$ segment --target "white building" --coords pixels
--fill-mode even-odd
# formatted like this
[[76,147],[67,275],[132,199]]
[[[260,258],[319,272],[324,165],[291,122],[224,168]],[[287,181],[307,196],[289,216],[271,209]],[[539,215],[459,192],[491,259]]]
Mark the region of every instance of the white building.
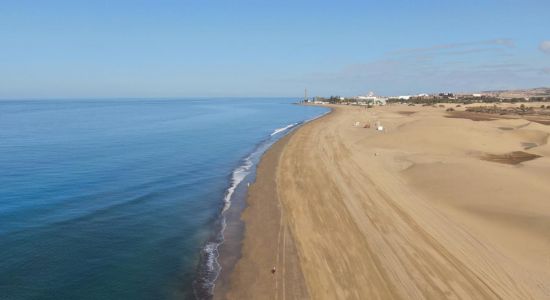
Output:
[[386,105],[387,99],[389,98],[375,95],[375,93],[371,91],[366,95],[362,95],[354,97],[354,99],[358,102],[363,102],[368,104],[379,105]]

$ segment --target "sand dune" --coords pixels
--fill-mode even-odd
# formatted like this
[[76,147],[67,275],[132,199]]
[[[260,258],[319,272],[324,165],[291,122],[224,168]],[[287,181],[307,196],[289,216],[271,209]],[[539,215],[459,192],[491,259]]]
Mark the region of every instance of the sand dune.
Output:
[[[444,108],[410,107],[398,105],[365,110],[355,107],[337,107],[333,113],[299,129],[280,150],[275,172],[276,200],[281,206],[280,223],[293,241],[293,248],[286,253],[286,258],[296,256],[308,298],[317,299],[550,299],[550,163],[549,126],[518,119],[483,121],[444,117]],[[249,285],[264,284],[253,299],[301,299],[307,295],[281,289],[280,281],[265,275],[262,279],[250,279]],[[514,164],[483,160],[484,155],[501,155],[520,151],[536,155],[535,159]],[[245,252],[237,267],[243,275],[248,272],[245,262],[269,260],[278,252]],[[365,123],[379,121],[386,127],[384,132],[352,126],[357,122]],[[246,235],[244,249],[254,246],[254,235]],[[231,298],[236,299],[244,285],[234,285]],[[261,197],[250,198],[251,203],[261,202]]]

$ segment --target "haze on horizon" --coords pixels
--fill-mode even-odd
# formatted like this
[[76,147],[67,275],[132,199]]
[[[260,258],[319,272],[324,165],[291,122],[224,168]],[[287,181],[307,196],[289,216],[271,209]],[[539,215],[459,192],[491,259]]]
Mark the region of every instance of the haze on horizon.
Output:
[[443,91],[470,91],[550,86],[550,2],[541,0],[421,1],[231,1],[2,1],[0,13],[0,99],[90,97],[174,97],[197,96],[300,96],[306,86],[312,95],[356,95],[373,91],[383,95],[393,95]]

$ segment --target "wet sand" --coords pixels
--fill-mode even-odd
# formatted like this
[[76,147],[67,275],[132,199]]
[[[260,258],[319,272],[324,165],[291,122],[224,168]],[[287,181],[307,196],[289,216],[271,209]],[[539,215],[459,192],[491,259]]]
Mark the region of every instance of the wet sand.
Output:
[[[497,119],[490,121],[476,121],[460,118],[446,118],[445,108],[395,106],[369,108],[339,106],[329,115],[305,125],[275,145],[264,157],[259,167],[257,181],[251,187],[248,202],[243,218],[246,225],[242,256],[231,275],[227,293],[215,295],[220,299],[497,299],[550,299],[550,165],[549,126],[521,119]],[[363,123],[382,122],[384,132],[364,128]],[[508,158],[515,159],[519,154],[530,159],[508,163]],[[274,266],[278,267],[274,276],[269,270]]]
[[[278,197],[275,174],[282,151],[293,134],[292,133],[275,143],[263,156],[258,166],[255,183],[250,186],[247,202],[247,206],[242,215],[242,219],[245,223],[244,241],[242,246],[240,259],[227,280],[220,286],[216,286],[214,299],[308,299],[307,288],[301,270],[295,245],[284,217]],[[275,267],[275,275],[270,271]]]

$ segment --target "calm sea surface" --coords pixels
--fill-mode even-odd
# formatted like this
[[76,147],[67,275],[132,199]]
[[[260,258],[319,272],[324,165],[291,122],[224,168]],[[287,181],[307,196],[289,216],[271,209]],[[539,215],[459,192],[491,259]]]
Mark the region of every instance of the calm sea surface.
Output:
[[255,164],[250,155],[260,151],[300,123],[323,114],[327,109],[292,105],[293,99],[250,99],[119,100],[0,101],[0,299],[180,299],[193,298],[193,287],[202,264],[209,263],[199,259],[219,227],[220,214],[234,187]]

